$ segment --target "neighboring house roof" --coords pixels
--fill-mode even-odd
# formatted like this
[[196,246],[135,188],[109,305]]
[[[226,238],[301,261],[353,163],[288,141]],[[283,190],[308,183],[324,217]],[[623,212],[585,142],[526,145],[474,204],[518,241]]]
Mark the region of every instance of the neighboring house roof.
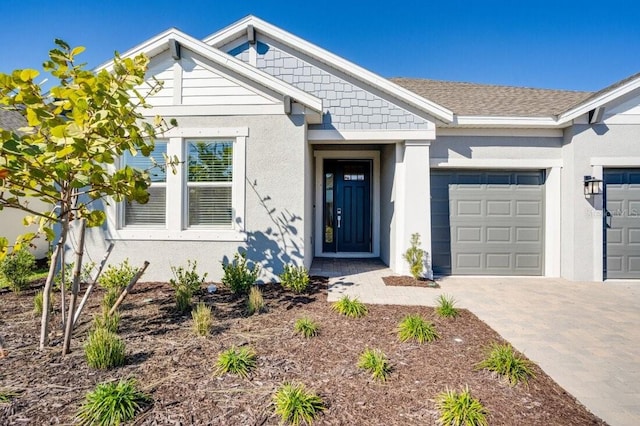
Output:
[[434,101],[402,87],[389,80],[382,77],[279,28],[254,16],[250,15],[237,22],[207,37],[202,41],[215,48],[219,48],[245,34],[249,28],[253,28],[273,39],[305,54],[376,89],[388,94],[446,123],[453,122],[453,112]]
[[0,108],[0,128],[6,130],[15,131],[20,128],[27,126],[27,122],[23,116],[19,112],[2,108]]
[[403,87],[444,106],[460,116],[511,116],[546,117],[558,115],[573,106],[584,101],[592,96],[593,92],[586,92],[540,89],[446,81],[406,78],[391,78],[390,80]]

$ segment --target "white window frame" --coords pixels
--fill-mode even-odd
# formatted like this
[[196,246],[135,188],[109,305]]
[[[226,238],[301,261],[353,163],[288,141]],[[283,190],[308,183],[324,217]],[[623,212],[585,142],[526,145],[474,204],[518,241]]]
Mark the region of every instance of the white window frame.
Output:
[[[164,133],[162,140],[167,140],[167,154],[169,158],[177,157],[181,163],[177,168],[177,174],[167,169],[166,188],[166,229],[143,226],[131,226],[123,227],[123,209],[110,204],[106,209],[108,217],[108,225],[112,240],[168,240],[191,241],[246,241],[245,225],[246,165],[246,139],[249,133],[248,127],[228,128],[182,128],[178,127]],[[221,140],[233,142],[233,158],[232,199],[233,216],[231,228],[224,229],[201,226],[187,228],[188,218],[186,165],[186,143],[195,139],[210,141]]]

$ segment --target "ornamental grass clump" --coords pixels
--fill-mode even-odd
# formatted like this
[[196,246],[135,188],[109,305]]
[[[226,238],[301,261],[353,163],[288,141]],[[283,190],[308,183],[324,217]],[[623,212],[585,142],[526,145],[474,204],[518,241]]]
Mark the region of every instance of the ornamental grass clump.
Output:
[[453,391],[448,389],[436,396],[436,408],[440,411],[439,424],[445,426],[488,426],[486,416],[488,412],[479,400],[472,397],[467,386],[465,389],[460,392]]
[[[33,300],[34,308],[34,314],[39,315],[41,315],[43,310],[43,290],[39,290],[34,296]],[[53,310],[53,306],[55,302],[55,297],[54,293],[50,293],[50,312],[54,311]]]
[[361,302],[356,298],[352,299],[345,295],[338,301],[333,303],[332,309],[340,314],[354,318],[359,318],[365,316],[368,312],[368,308]]
[[258,286],[252,286],[247,299],[247,311],[249,315],[253,315],[255,313],[260,313],[265,311],[266,307],[262,292]]
[[170,279],[170,283],[175,291],[176,308],[183,313],[187,312],[191,309],[193,296],[201,287],[207,277],[207,273],[205,273],[201,276],[196,272],[197,265],[197,261],[189,261],[187,263],[187,267],[171,267],[174,278]]
[[231,373],[246,378],[251,371],[256,367],[256,354],[251,348],[245,347],[237,348],[234,346],[219,355],[216,362],[217,370],[216,369],[217,374]]
[[207,336],[211,330],[212,322],[212,311],[210,307],[203,303],[196,304],[196,308],[192,311],[193,329],[196,334],[200,336]]
[[359,356],[358,367],[364,369],[370,372],[375,380],[385,381],[391,372],[392,368],[390,363],[383,352],[377,349],[367,349]]
[[311,338],[317,336],[319,332],[319,325],[311,319],[307,317],[303,317],[295,321],[294,328],[295,332],[307,338]]
[[0,390],[0,403],[7,403],[19,395],[19,393],[14,391],[8,390]]
[[282,287],[292,291],[297,294],[303,293],[307,288],[310,281],[307,269],[303,266],[296,266],[287,264],[284,267],[283,273],[279,275]]
[[272,398],[275,414],[281,417],[281,424],[299,425],[303,422],[310,425],[320,412],[325,410],[324,404],[321,398],[313,392],[307,391],[303,384],[285,383],[278,388]]
[[116,288],[109,288],[105,293],[101,302],[101,306],[103,311],[110,311],[118,299],[120,295],[120,289]]
[[256,283],[260,270],[260,265],[254,264],[253,268],[249,268],[245,253],[235,253],[233,261],[223,265],[223,270],[224,274],[221,281],[226,286],[235,294],[247,294],[252,286]]
[[401,342],[405,342],[411,340],[413,340],[421,344],[425,342],[431,342],[439,338],[439,336],[434,325],[430,322],[423,319],[420,315],[415,314],[413,315],[407,315],[398,326],[398,337]]
[[119,425],[134,419],[135,415],[143,409],[143,407],[151,402],[151,398],[141,391],[137,389],[135,380],[129,379],[110,383],[101,383],[97,385],[95,389],[87,394],[84,402],[77,414],[76,418],[79,424],[84,426],[95,425]]
[[107,310],[103,310],[102,314],[95,316],[93,322],[93,329],[95,330],[101,328],[106,330],[112,333],[117,333],[121,317],[120,313],[116,311],[113,315],[109,315],[109,313]]
[[493,342],[490,346],[486,348],[486,356],[484,360],[477,364],[476,369],[486,369],[495,373],[504,378],[511,386],[515,386],[520,382],[527,384],[530,377],[535,377],[532,368],[532,363],[528,360],[516,354],[514,349],[509,343],[501,344]]
[[451,296],[441,294],[436,300],[437,305],[435,309],[436,314],[441,317],[446,318],[453,318],[457,317],[459,313],[455,306],[455,299]]
[[35,257],[28,250],[23,248],[8,254],[0,261],[0,277],[14,293],[19,293],[27,288],[29,284],[30,277],[35,267]]
[[84,346],[85,355],[89,366],[93,368],[102,369],[111,369],[125,364],[125,344],[116,334],[104,328],[97,328],[89,333],[88,339]]

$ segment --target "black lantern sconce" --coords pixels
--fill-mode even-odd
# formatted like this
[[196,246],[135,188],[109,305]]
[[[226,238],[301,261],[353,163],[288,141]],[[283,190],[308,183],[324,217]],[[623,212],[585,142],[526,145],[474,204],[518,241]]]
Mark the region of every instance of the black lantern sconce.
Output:
[[602,188],[601,186],[602,180],[592,176],[584,176],[584,192],[585,196],[590,196],[597,195],[602,193]]

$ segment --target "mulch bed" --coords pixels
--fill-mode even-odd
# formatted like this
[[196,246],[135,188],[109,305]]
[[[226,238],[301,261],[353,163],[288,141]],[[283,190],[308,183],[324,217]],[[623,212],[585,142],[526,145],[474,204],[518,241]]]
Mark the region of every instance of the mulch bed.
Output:
[[[278,425],[269,403],[274,390],[285,381],[302,382],[321,396],[328,407],[315,424],[342,425],[434,425],[438,417],[433,397],[445,389],[461,389],[466,385],[489,411],[488,422],[493,425],[605,425],[536,366],[534,379],[526,386],[511,387],[487,372],[474,370],[488,343],[502,340],[499,335],[466,309],[454,320],[438,318],[430,307],[369,306],[369,314],[360,320],[339,316],[326,301],[326,280],[314,278],[310,295],[295,296],[274,285],[265,286],[264,293],[269,309],[267,313],[246,317],[244,302],[223,288],[214,294],[204,294],[199,297],[214,308],[214,328],[207,338],[196,337],[191,330],[191,317],[175,312],[172,289],[165,283],[140,283],[124,302],[119,333],[127,345],[127,364],[112,371],[98,371],[87,367],[82,348],[92,314],[99,310],[100,291],[95,294],[74,338],[71,355],[62,358],[60,344],[38,352],[39,320],[32,315],[32,292],[0,294],[0,328],[9,352],[7,357],[0,360],[0,389],[20,391],[20,395],[8,403],[0,403],[0,424],[55,424],[72,422],[85,394],[100,382],[133,376],[155,402],[136,417],[135,424]],[[216,355],[231,346],[251,345],[258,354],[258,366],[248,379],[214,374]],[[437,342],[422,345],[398,342],[394,329],[404,316],[411,313],[418,313],[433,321],[441,337]],[[359,354],[367,347],[381,349],[395,366],[387,383],[378,383],[356,366]],[[306,315],[321,325],[320,336],[308,340],[293,334],[294,320]],[[59,325],[58,313],[53,322]]]
[[384,277],[381,277],[386,286],[398,286],[415,287],[438,288],[440,287],[436,281],[427,279],[417,279],[411,276],[388,276]]

